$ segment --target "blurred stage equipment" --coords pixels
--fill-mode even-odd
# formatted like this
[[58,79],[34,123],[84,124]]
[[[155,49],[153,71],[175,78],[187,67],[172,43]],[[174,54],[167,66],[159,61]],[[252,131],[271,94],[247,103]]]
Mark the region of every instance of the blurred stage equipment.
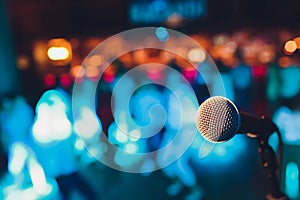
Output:
[[258,117],[250,115],[246,113],[240,113],[232,101],[224,97],[216,96],[208,99],[201,104],[198,110],[196,124],[199,131],[206,139],[212,142],[223,142],[232,138],[235,134],[242,133],[246,133],[248,136],[256,139],[258,143],[259,147],[258,151],[262,165],[267,175],[268,183],[268,193],[265,199],[272,200],[284,200],[288,199],[287,196],[280,191],[280,186],[276,172],[278,167],[276,156],[274,151],[268,143],[268,140],[271,134],[275,132],[278,134],[280,145],[279,149],[282,145],[281,135],[277,127],[270,118],[264,116]]
[[205,17],[207,13],[207,0],[191,0],[183,1],[177,0],[173,1],[165,0],[157,0],[145,1],[135,0],[130,3],[129,8],[129,19],[131,23],[136,24],[141,24],[162,23],[166,23],[166,25],[174,27],[181,25],[184,20],[193,20]]
[[18,71],[15,60],[16,60],[13,45],[13,40],[12,35],[10,29],[9,23],[6,7],[6,1],[2,0],[0,0],[0,42],[0,51],[1,49],[0,58],[0,81],[1,79],[0,86],[0,97],[1,97],[5,96],[5,94],[19,91],[20,82],[19,79],[18,75]]

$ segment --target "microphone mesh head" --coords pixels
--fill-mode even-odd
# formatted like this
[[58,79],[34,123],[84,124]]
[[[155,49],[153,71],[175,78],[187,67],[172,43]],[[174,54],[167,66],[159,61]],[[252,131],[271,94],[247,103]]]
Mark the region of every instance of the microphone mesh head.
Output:
[[240,116],[238,111],[236,107],[233,102],[228,99],[224,97],[219,96],[215,96],[208,99],[201,104],[198,110],[197,117],[197,128],[204,137],[208,140],[214,142],[219,142],[228,140],[232,138],[236,133],[239,129],[240,125]]

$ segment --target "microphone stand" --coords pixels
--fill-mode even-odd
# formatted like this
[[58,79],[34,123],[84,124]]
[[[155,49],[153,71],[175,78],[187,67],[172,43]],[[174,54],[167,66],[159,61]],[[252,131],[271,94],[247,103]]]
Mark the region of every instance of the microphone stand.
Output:
[[[259,146],[258,151],[261,163],[263,168],[266,173],[267,177],[268,189],[268,193],[266,197],[267,200],[288,200],[288,198],[285,194],[281,192],[280,187],[279,181],[276,172],[279,167],[276,155],[272,147],[268,144],[268,140],[271,134],[275,132],[278,134],[279,140],[279,157],[281,157],[281,152],[282,142],[280,133],[278,128],[271,119],[264,116],[259,117],[261,118],[256,118],[256,122],[259,125],[257,130],[252,131],[255,133],[247,133],[248,136],[256,139]],[[243,120],[249,120],[246,115]],[[251,118],[253,121],[253,116]],[[281,163],[281,158],[280,161]]]

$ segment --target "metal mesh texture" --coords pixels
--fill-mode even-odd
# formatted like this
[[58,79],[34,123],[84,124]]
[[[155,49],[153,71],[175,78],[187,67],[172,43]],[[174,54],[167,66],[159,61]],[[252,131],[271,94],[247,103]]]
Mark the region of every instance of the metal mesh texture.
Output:
[[208,99],[201,104],[198,110],[197,117],[197,128],[204,137],[208,140],[214,142],[218,142],[225,141],[231,139],[235,135],[238,130],[240,126],[240,116],[238,111],[235,105],[228,99],[224,97],[219,96],[215,96]]

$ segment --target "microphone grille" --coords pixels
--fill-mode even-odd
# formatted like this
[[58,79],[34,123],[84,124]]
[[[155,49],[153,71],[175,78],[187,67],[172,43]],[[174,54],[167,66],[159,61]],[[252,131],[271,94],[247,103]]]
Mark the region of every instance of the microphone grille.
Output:
[[228,140],[232,138],[236,133],[239,129],[240,125],[240,116],[238,110],[232,101],[224,97],[219,96],[215,96],[208,99],[201,104],[198,110],[197,117],[197,128],[202,135],[208,140],[214,142],[219,142]]

